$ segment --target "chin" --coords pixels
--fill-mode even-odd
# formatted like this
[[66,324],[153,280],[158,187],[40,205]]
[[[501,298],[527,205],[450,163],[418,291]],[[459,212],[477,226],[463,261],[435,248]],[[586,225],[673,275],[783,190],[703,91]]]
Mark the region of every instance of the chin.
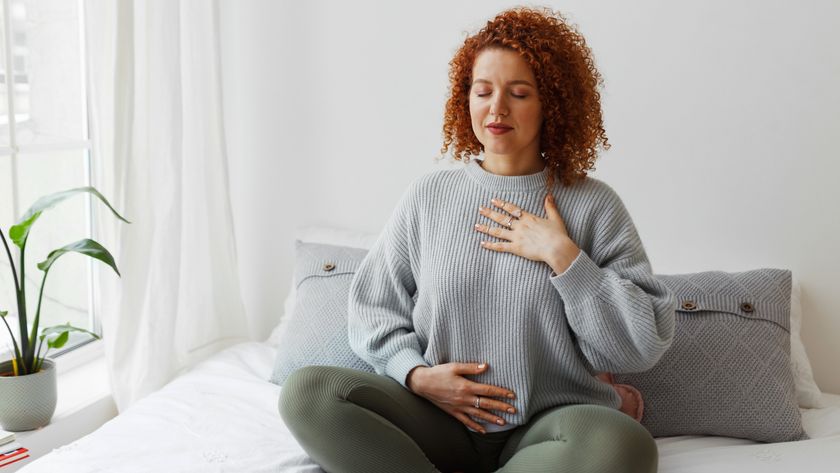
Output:
[[506,155],[516,153],[517,149],[513,147],[491,146],[484,146],[484,151],[499,155]]

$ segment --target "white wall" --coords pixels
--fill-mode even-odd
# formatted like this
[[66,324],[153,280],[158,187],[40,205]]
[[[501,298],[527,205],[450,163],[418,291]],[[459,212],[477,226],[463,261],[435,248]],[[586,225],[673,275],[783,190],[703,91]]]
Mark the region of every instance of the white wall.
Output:
[[[840,289],[840,199],[838,147],[840,120],[840,1],[709,1],[699,2],[571,0],[552,4],[579,25],[605,78],[603,101],[607,133],[614,147],[604,154],[593,176],[612,184],[630,210],[656,273],[681,273],[708,270],[740,271],[761,267],[789,268],[801,279],[806,313],[802,332],[821,388],[840,394],[840,307],[834,298]],[[222,0],[224,86],[238,250],[247,310],[278,317],[291,278],[294,227],[310,224],[329,224],[374,232],[379,231],[405,186],[420,173],[448,164],[437,164],[449,60],[465,37],[512,3],[496,1],[428,2],[316,1]]]

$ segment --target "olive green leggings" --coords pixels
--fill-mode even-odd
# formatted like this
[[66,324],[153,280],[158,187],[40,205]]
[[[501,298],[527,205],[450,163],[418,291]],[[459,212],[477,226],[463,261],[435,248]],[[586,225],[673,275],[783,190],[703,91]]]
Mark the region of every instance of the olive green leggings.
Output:
[[424,398],[413,393],[389,377],[345,368],[322,366],[307,366],[292,373],[284,383],[279,400],[279,411],[285,423],[308,455],[328,473],[358,472],[371,473],[491,472],[518,473],[560,472],[627,473],[656,472],[658,463],[658,450],[653,438],[641,424],[620,411],[604,406],[586,404],[562,406],[545,410],[532,417],[527,424],[506,431],[483,434],[471,431],[462,423]]

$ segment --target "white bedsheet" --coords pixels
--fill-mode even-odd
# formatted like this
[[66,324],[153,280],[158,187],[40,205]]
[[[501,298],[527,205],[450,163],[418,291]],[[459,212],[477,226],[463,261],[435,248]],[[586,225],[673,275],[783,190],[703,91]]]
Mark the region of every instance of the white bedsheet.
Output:
[[[250,342],[234,346],[203,362],[159,391],[146,397],[96,431],[33,462],[19,471],[23,473],[132,472],[265,472],[324,473],[307,456],[284,425],[277,411],[277,402],[281,388],[267,382],[274,363],[275,348],[265,343]],[[840,396],[825,394],[827,401],[833,404],[830,408],[802,410],[806,430],[813,438],[807,441],[767,444],[738,439],[718,437],[684,436],[658,439],[661,473],[840,473]]]

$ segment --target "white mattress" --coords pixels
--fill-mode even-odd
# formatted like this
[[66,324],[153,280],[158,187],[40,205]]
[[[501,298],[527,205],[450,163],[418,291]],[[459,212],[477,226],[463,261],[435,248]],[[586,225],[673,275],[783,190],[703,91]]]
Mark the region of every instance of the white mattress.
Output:
[[[250,342],[234,346],[203,362],[159,391],[146,397],[96,431],[72,443],[57,449],[19,470],[24,473],[129,472],[301,472],[324,473],[307,456],[284,425],[277,411],[277,402],[281,388],[266,381],[273,367],[275,348],[265,343]],[[658,439],[661,473],[790,473],[840,473],[840,396],[825,394],[826,401],[833,405],[825,409],[802,409],[805,427],[812,439],[806,441],[766,444],[724,437],[683,436]]]

